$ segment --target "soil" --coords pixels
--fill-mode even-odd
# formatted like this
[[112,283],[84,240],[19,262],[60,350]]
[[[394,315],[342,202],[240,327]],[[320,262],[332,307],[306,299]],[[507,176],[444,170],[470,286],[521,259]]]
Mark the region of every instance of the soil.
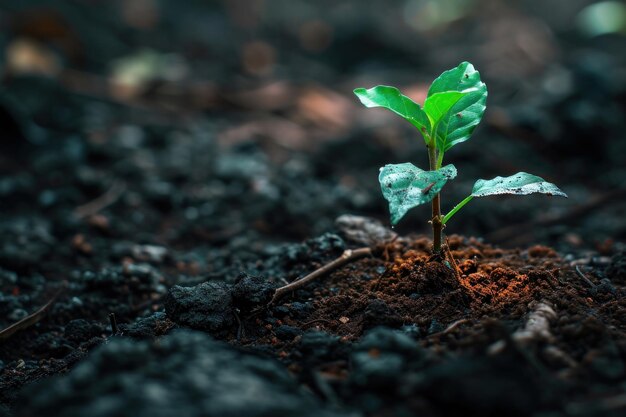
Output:
[[[350,415],[419,415],[522,416],[549,413],[556,415],[620,415],[626,355],[626,337],[624,253],[603,266],[566,262],[552,249],[542,246],[508,251],[455,235],[448,239],[449,255],[442,260],[431,256],[429,239],[416,237],[401,238],[374,246],[372,256],[353,261],[268,307],[277,281],[243,273],[233,283],[210,281],[191,286],[173,286],[163,299],[156,298],[151,308],[159,311],[162,300],[166,309],[122,325],[114,336],[101,319],[75,319],[59,325],[72,310],[76,298],[65,294],[41,323],[4,341],[1,348],[6,361],[2,376],[3,400],[19,416],[41,415],[56,410],[52,415],[171,415],[174,409],[185,415]],[[287,276],[294,258],[305,269],[313,270],[355,244],[331,233],[257,261],[257,270],[272,276]],[[118,311],[118,320],[127,321],[128,313],[111,302],[159,295],[138,283],[108,297],[107,311]],[[78,291],[83,294],[111,287],[111,276],[139,282],[140,277],[111,271],[81,278],[88,283]],[[70,373],[36,384],[31,382],[59,373],[63,374],[78,363]],[[545,316],[547,325],[537,330],[528,323],[540,321]],[[23,361],[25,346],[32,356]],[[30,384],[17,396],[18,388]]]
[[[109,2],[95,13],[90,2],[25,2],[0,9],[0,20],[10,28],[0,34],[0,84],[0,417],[151,416],[323,416],[479,416],[588,417],[623,416],[626,408],[626,232],[624,177],[626,87],[623,34],[587,38],[563,22],[576,22],[580,4],[488,1],[439,28],[417,29],[385,0],[346,1],[336,6],[291,0],[292,9],[277,1],[255,2],[255,8],[233,2]],[[444,210],[466,196],[475,179],[529,171],[558,184],[571,198],[515,197],[472,202],[447,225],[444,255],[431,255],[427,206],[414,209],[394,231],[387,228],[388,212],[375,178],[381,165],[409,161],[425,167],[427,154],[407,123],[358,106],[350,92],[355,87],[384,83],[397,85],[417,99],[426,93],[425,82],[464,58],[474,62],[489,87],[489,109],[472,139],[445,153],[460,175],[443,191]],[[276,290],[321,268],[351,250],[367,247],[372,255],[353,260],[272,302]],[[147,60],[157,73],[128,86],[115,84],[130,69]],[[152,9],[128,14],[128,4]],[[316,39],[330,42],[327,49],[316,50]]]

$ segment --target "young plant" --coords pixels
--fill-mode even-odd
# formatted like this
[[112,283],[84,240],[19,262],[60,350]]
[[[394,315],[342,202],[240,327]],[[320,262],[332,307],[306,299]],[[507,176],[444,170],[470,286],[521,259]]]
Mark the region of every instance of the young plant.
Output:
[[480,122],[486,108],[487,89],[485,84],[481,81],[479,72],[469,62],[463,62],[457,67],[444,72],[430,85],[425,102],[422,107],[401,93],[397,88],[388,86],[377,86],[370,89],[358,88],[354,90],[355,94],[366,107],[382,107],[390,110],[407,120],[421,133],[427,147],[429,159],[429,170],[422,170],[410,163],[389,164],[380,169],[379,180],[384,198],[389,202],[391,222],[394,226],[411,208],[431,201],[432,209],[433,251],[438,254],[441,249],[443,227],[459,210],[475,197],[505,194],[523,195],[538,193],[568,197],[555,185],[545,181],[540,177],[523,172],[507,177],[497,177],[490,180],[477,180],[471,194],[443,216],[440,207],[440,192],[447,181],[456,177],[457,171],[453,164],[442,166],[445,153],[454,146],[469,139],[475,128]]

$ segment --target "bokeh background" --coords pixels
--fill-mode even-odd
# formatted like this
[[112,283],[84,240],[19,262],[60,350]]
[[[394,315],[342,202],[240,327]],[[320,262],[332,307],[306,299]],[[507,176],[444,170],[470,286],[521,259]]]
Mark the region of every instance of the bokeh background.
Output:
[[[394,85],[421,103],[432,79],[465,59],[476,65],[489,89],[488,109],[472,139],[453,148],[445,157],[459,169],[459,176],[444,189],[442,210],[447,211],[470,191],[475,179],[528,171],[560,185],[570,196],[569,200],[542,196],[481,199],[471,203],[449,225],[447,232],[476,236],[503,246],[549,244],[564,252],[597,251],[608,254],[620,247],[626,233],[626,136],[626,5],[618,1],[560,0],[343,0],[226,0],[220,1],[108,0],[38,1],[0,1],[0,176],[0,262],[14,270],[39,260],[78,254],[86,256],[125,241],[160,244],[197,254],[201,247],[217,249],[226,263],[234,251],[259,251],[268,242],[299,241],[333,229],[335,217],[347,213],[372,216],[388,224],[386,204],[379,192],[377,169],[387,163],[411,162],[424,168],[428,164],[423,142],[409,124],[385,111],[364,109],[350,91],[379,84]],[[397,228],[400,233],[428,233],[429,207],[415,208]]]

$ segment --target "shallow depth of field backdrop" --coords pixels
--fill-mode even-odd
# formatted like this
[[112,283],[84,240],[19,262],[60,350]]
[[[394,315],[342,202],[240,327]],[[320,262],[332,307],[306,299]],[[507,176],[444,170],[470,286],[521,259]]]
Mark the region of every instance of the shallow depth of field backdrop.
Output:
[[[60,282],[70,281],[70,297],[63,297],[63,314],[52,321],[62,330],[69,321],[88,317],[105,325],[111,312],[123,323],[160,308],[159,299],[173,283],[194,285],[212,276],[233,280],[241,270],[250,270],[259,257],[278,254],[283,244],[300,242],[334,230],[335,219],[342,214],[369,216],[389,225],[388,208],[378,189],[378,169],[386,163],[410,162],[427,168],[423,141],[409,124],[389,112],[363,108],[352,93],[353,88],[392,84],[421,104],[432,79],[462,61],[474,63],[489,91],[486,115],[470,140],[453,148],[445,155],[460,171],[442,192],[444,213],[469,192],[475,179],[528,171],[560,186],[570,199],[539,196],[480,199],[469,205],[450,222],[445,233],[473,236],[504,248],[550,245],[567,260],[611,256],[624,249],[626,223],[626,6],[620,1],[547,0],[235,0],[209,1],[123,0],[21,1],[0,0],[0,221],[1,328],[26,317],[51,298]],[[16,383],[11,373],[51,358],[66,358],[77,347],[29,329],[1,346],[0,371],[5,374],[1,403],[13,408],[19,387],[39,378],[32,372]],[[138,276],[161,277],[147,292],[152,299],[129,300],[125,307],[71,291],[74,280],[114,282],[106,268],[131,268],[129,258],[167,267],[132,271]],[[428,234],[429,206],[414,208],[394,230],[400,234]]]
[[[624,178],[625,10],[620,2],[562,1],[368,1],[193,1],[185,2],[136,0],[132,1],[3,2],[1,24],[3,85],[0,104],[3,133],[1,158],[3,215],[20,215],[50,221],[56,211],[71,204],[81,205],[113,181],[126,179],[113,169],[136,157],[154,169],[143,179],[160,203],[194,220],[196,232],[221,236],[223,240],[265,237],[302,239],[327,229],[337,215],[349,212],[387,219],[387,208],[378,191],[377,169],[386,163],[410,161],[421,167],[427,164],[421,140],[407,123],[383,111],[364,110],[350,92],[354,87],[393,84],[421,103],[429,82],[442,71],[465,59],[475,64],[489,88],[488,112],[473,138],[450,152],[447,159],[462,171],[458,179],[444,191],[444,212],[470,190],[473,179],[526,170],[561,185],[570,195],[569,201],[533,197],[474,202],[449,228],[458,233],[479,235],[497,243],[527,243],[534,241],[568,246],[596,246],[624,236],[623,199]],[[199,201],[179,201],[174,194],[183,187],[211,187],[211,172],[250,178],[249,188],[224,187],[223,192],[233,195],[232,205],[217,206],[199,191]],[[93,174],[92,189],[71,189],[72,178],[52,171],[34,172],[35,157],[43,151],[51,158],[66,158],[62,165],[68,170],[87,159],[84,175]],[[402,232],[427,230],[428,207],[416,208],[398,228]],[[161,162],[150,160],[152,148],[173,147]],[[24,183],[50,180],[49,188],[25,191]],[[141,228],[142,220],[126,219]]]

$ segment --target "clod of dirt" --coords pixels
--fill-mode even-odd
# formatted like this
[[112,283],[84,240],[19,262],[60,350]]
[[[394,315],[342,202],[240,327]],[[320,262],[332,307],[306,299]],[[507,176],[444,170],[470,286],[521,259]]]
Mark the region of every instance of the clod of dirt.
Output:
[[129,339],[114,339],[96,351],[69,373],[30,387],[15,413],[16,417],[35,416],[67,417],[76,416],[109,417],[113,415],[123,417],[168,417],[173,416],[198,417],[233,417],[237,416],[268,417],[281,416],[330,417],[351,415],[329,410],[297,385],[290,375],[275,362],[241,353],[203,334],[186,331],[178,331],[157,341],[133,342]]
[[242,273],[233,287],[232,294],[234,306],[242,311],[250,311],[259,306],[266,305],[269,303],[273,296],[275,291],[275,286],[266,279],[260,276],[254,276],[244,273]]
[[313,260],[318,261],[327,261],[340,255],[345,250],[345,243],[341,237],[331,233],[327,233],[318,237],[310,239],[299,245],[290,245],[286,248],[285,257],[291,261],[296,262],[300,262]]
[[157,269],[148,264],[128,264],[128,265],[117,267],[106,267],[96,272],[90,271],[83,271],[80,282],[85,284],[87,290],[94,291],[101,291],[106,294],[114,295],[127,292],[129,287],[145,293],[157,292],[161,293],[165,292],[165,287],[159,284],[160,278],[160,274]]
[[174,327],[175,327],[175,323],[170,320],[164,312],[157,312],[149,316],[142,318],[129,325],[123,324],[119,326],[123,335],[138,339],[150,339],[154,337],[160,336],[166,333]]
[[281,325],[275,329],[275,334],[280,340],[291,341],[296,337],[302,335],[303,331],[299,328],[287,325]]
[[165,300],[165,308],[168,318],[180,325],[194,329],[207,331],[216,334],[233,326],[235,322],[232,295],[232,287],[226,283],[218,282],[206,282],[193,287],[187,287],[175,286],[171,288]]
[[407,362],[421,363],[424,353],[417,343],[407,335],[400,332],[381,327],[369,331],[357,345],[351,356],[351,362],[353,366],[353,371],[350,376],[350,384],[358,387],[369,386],[373,388],[378,387],[384,391],[392,390],[407,384],[401,383],[406,375]]
[[310,331],[301,336],[300,349],[306,360],[310,363],[325,360],[332,360],[344,355],[347,348],[345,344],[340,341],[340,337],[320,331]]
[[76,319],[69,322],[65,327],[65,338],[70,341],[79,343],[101,335],[103,334],[104,330],[103,326],[99,323],[94,321],[90,322],[83,319]]

